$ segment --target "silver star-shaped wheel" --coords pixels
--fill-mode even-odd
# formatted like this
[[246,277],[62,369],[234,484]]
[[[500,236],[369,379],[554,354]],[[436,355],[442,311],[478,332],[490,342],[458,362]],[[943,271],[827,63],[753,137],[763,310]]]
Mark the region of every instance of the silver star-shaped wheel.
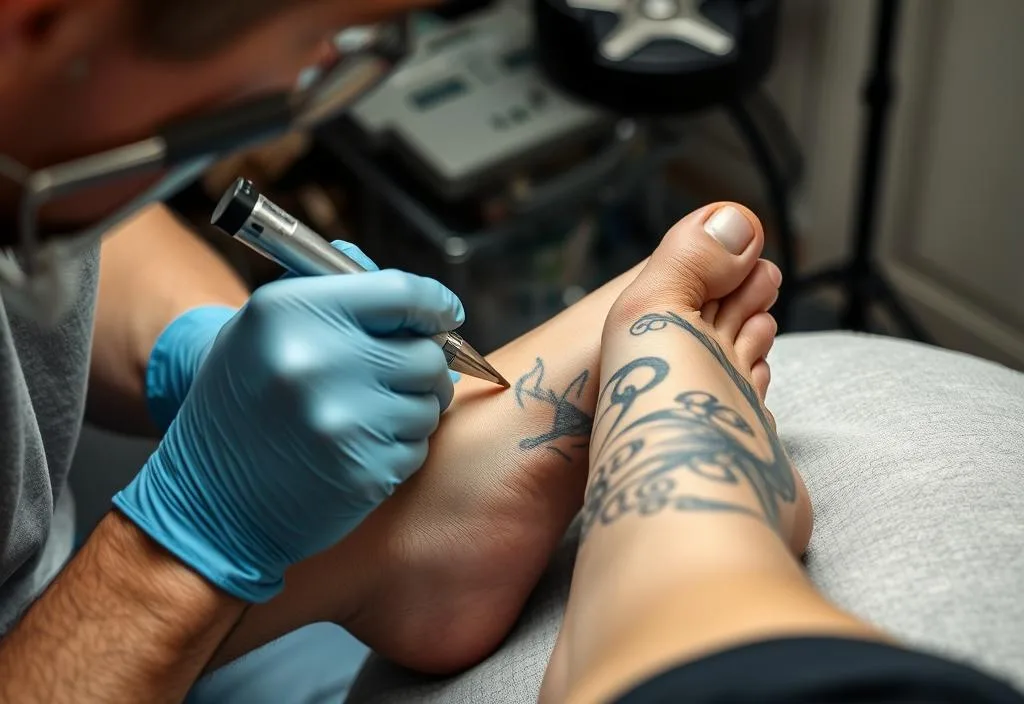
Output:
[[619,19],[617,26],[601,43],[600,52],[607,59],[618,62],[627,59],[654,41],[668,39],[687,43],[712,55],[725,56],[733,50],[735,43],[734,37],[704,17],[700,10],[701,0],[565,0],[570,8],[581,10],[610,12],[617,15]]

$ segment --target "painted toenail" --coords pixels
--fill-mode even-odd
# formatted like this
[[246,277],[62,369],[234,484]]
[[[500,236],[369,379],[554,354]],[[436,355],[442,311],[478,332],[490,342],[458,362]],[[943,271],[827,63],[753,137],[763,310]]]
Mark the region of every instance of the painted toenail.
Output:
[[750,222],[742,213],[732,206],[725,206],[716,212],[705,224],[705,232],[732,254],[739,255],[744,252],[754,237],[754,231]]

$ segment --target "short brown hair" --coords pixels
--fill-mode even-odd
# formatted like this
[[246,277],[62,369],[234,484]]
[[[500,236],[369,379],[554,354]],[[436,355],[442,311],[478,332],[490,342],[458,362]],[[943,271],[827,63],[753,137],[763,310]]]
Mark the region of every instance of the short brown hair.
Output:
[[137,42],[146,53],[162,58],[187,60],[202,58],[224,47],[225,43],[235,39],[288,7],[294,0],[129,0],[133,12],[132,29]]

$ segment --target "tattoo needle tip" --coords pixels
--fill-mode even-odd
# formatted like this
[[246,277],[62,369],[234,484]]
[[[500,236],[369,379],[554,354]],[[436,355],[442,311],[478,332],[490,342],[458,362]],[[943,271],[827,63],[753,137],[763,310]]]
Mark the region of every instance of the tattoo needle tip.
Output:
[[459,350],[449,367],[453,370],[480,379],[485,380],[507,389],[511,387],[510,383],[479,353],[463,340]]

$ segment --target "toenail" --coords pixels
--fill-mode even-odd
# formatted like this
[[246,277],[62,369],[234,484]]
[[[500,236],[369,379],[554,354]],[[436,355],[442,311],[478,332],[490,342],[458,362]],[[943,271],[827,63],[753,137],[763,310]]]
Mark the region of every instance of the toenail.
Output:
[[754,237],[754,230],[748,219],[738,210],[731,206],[724,206],[715,213],[705,224],[705,232],[732,254],[739,255],[744,252]]
[[768,269],[769,273],[769,277],[773,285],[777,288],[781,287],[783,276],[781,271],[777,265],[770,261]]

